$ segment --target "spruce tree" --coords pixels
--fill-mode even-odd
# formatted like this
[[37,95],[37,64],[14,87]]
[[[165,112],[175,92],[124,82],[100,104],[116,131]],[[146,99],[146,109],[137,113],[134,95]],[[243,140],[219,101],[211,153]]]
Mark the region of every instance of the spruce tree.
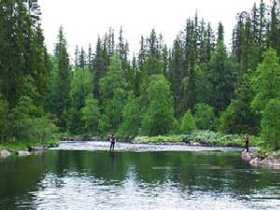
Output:
[[69,55],[67,51],[67,44],[62,26],[59,30],[58,38],[55,50],[55,55],[57,60],[58,66],[58,75],[56,87],[56,109],[55,113],[58,119],[58,123],[59,125],[62,129],[66,129],[67,113],[69,107],[70,93],[71,71],[69,60]]

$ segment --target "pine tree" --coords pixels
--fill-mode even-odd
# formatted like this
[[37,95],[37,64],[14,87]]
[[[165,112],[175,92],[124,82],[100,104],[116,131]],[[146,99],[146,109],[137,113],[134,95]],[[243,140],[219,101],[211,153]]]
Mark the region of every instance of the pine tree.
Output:
[[279,3],[278,3],[274,0],[273,3],[271,10],[270,24],[268,38],[269,43],[268,43],[270,47],[275,49],[276,51],[277,49],[278,55],[280,52],[280,36],[279,38],[280,30],[280,18]]
[[181,86],[182,80],[184,73],[184,50],[182,42],[179,36],[174,42],[172,51],[171,56],[170,68],[169,73],[169,79],[171,82],[171,87],[174,94],[174,100],[175,110],[176,116],[179,116],[182,112],[182,106],[181,108],[182,102],[181,104],[182,98],[182,91]]
[[74,56],[74,62],[75,68],[78,68],[79,66],[80,54],[79,47],[80,46],[76,45]]
[[60,27],[55,51],[55,55],[57,60],[58,66],[58,75],[56,87],[57,87],[56,94],[56,113],[55,113],[59,121],[58,123],[59,125],[62,129],[66,129],[66,124],[67,118],[66,118],[70,100],[70,90],[71,72],[69,60],[69,55],[67,51],[67,43],[63,32],[63,28],[61,27]]
[[216,111],[223,111],[229,104],[232,98],[233,98],[236,80],[236,66],[233,62],[229,57],[226,50],[223,40],[223,28],[220,23],[219,28],[218,42],[214,53],[210,61],[209,68],[208,77],[211,87],[210,99],[209,104],[214,107]]
[[79,69],[80,67],[83,71],[85,69],[86,65],[86,57],[87,57],[85,52],[82,46],[79,57]]
[[93,62],[93,69],[94,79],[93,84],[94,88],[93,89],[94,96],[98,101],[100,98],[100,88],[99,84],[101,79],[106,73],[108,64],[107,59],[106,52],[104,52],[104,50],[102,42],[100,38],[98,38],[98,39],[95,52],[95,56]]

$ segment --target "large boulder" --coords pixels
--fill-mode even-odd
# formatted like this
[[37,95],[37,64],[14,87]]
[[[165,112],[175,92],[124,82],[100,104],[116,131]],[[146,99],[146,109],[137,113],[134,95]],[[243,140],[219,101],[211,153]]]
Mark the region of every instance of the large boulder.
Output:
[[17,154],[20,158],[21,157],[30,156],[32,154],[30,152],[26,151],[18,151]]
[[253,155],[254,157],[253,153],[249,152],[243,151],[241,155],[243,160],[247,162],[249,162],[254,158]]
[[4,159],[12,155],[11,154],[11,153],[7,150],[0,150],[0,159]]
[[241,157],[242,155],[242,159],[247,162],[251,165],[257,167],[262,167],[274,169],[280,169],[280,157],[278,156],[268,155],[270,156],[265,157],[261,157],[256,154],[257,153],[247,152],[243,151]]

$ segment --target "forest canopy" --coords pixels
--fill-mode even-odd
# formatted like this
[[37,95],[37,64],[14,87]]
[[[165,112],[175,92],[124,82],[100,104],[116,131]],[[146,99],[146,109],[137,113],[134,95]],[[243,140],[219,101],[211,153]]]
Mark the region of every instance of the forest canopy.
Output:
[[229,47],[225,44],[223,23],[219,23],[218,28],[213,28],[211,24],[197,15],[187,19],[186,24],[174,39],[173,46],[169,47],[165,44],[163,36],[154,29],[146,36],[140,37],[139,51],[132,56],[122,28],[117,34],[112,27],[103,37],[99,37],[95,47],[89,46],[87,50],[77,45],[73,64],[68,51],[67,41],[62,26],[59,30],[54,53],[49,54],[46,48],[40,17],[41,11],[37,0],[1,0],[0,5],[0,137],[2,142],[30,140],[34,139],[43,141],[52,137],[55,132],[63,132],[78,135],[105,136],[111,131],[122,137],[130,137],[140,135],[150,136],[188,133],[198,129],[218,131],[226,133],[259,135],[271,149],[279,149],[280,141],[278,135],[280,124],[275,118],[279,111],[280,89],[280,6],[278,1],[274,1],[270,4],[265,4],[263,0],[252,5],[252,11],[241,11],[236,16],[236,21],[232,36],[232,43]]

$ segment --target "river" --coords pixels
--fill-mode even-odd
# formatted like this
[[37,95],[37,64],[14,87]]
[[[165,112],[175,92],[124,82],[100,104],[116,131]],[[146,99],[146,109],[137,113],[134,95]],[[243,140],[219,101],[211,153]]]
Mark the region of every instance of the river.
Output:
[[36,155],[23,158],[12,158],[0,161],[0,209],[7,210],[13,209],[72,210],[168,210],[176,209],[199,210],[280,210],[280,171],[253,168],[240,159],[240,150],[232,148],[214,148],[178,146],[162,146],[117,144],[116,152],[112,153],[108,152],[108,143],[100,142],[67,142],[54,149],[40,155]]

